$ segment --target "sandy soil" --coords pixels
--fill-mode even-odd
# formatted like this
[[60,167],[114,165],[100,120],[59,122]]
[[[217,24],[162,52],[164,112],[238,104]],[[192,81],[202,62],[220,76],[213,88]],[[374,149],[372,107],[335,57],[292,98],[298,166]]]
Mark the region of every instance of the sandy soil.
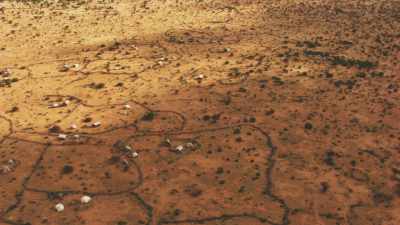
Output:
[[[129,225],[196,224],[221,225],[400,225],[400,63],[400,2],[395,0],[380,1],[308,0],[202,0],[30,1],[0,1],[0,225]],[[89,203],[80,202],[83,195],[92,197]],[[63,203],[64,210],[57,213],[55,206]]]

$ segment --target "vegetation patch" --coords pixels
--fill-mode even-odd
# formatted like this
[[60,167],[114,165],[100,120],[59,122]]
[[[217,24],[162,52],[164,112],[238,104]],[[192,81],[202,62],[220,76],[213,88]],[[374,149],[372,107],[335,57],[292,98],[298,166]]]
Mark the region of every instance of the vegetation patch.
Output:
[[308,50],[304,50],[304,52],[303,52],[305,56],[310,57],[316,57],[327,58],[329,57],[329,53],[318,51]]
[[333,56],[335,57],[332,57],[331,62],[333,65],[339,65],[347,67],[356,67],[360,69],[371,69],[377,66],[376,65],[376,64],[370,61],[366,60],[353,59],[349,59],[344,57],[337,56]]
[[374,68],[378,65],[377,64],[368,60],[364,60],[348,58],[340,56],[330,56],[330,54],[326,52],[310,50],[304,50],[303,52],[304,56],[309,57],[319,57],[325,59],[327,59],[331,64],[336,66],[338,65],[350,68],[351,67],[356,67],[360,69],[370,69]]

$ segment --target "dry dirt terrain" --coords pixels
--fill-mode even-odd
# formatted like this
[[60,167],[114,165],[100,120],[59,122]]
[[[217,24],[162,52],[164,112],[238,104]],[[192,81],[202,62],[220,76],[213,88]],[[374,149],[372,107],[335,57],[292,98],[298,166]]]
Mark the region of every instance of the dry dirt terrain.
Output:
[[396,0],[170,0],[103,0],[22,0],[18,1],[0,1],[0,225],[254,225],[400,225],[400,2]]

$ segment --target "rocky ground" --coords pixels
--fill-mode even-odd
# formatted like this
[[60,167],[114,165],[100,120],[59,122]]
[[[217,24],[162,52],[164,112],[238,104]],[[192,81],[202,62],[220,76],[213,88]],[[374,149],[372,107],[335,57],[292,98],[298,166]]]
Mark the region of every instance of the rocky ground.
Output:
[[129,225],[196,224],[219,225],[396,225],[400,224],[400,33],[400,2],[396,0],[379,1],[375,0],[270,0],[169,0],[63,1],[0,1],[0,225]]

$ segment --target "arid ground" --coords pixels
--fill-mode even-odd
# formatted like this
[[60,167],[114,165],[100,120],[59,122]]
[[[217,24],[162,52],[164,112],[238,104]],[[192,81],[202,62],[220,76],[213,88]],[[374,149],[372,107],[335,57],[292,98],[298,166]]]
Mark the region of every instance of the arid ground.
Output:
[[[400,225],[400,2],[396,0],[155,0],[76,1],[23,0],[19,1],[0,1],[0,225],[195,225]],[[89,196],[91,201],[81,202],[82,196]]]

